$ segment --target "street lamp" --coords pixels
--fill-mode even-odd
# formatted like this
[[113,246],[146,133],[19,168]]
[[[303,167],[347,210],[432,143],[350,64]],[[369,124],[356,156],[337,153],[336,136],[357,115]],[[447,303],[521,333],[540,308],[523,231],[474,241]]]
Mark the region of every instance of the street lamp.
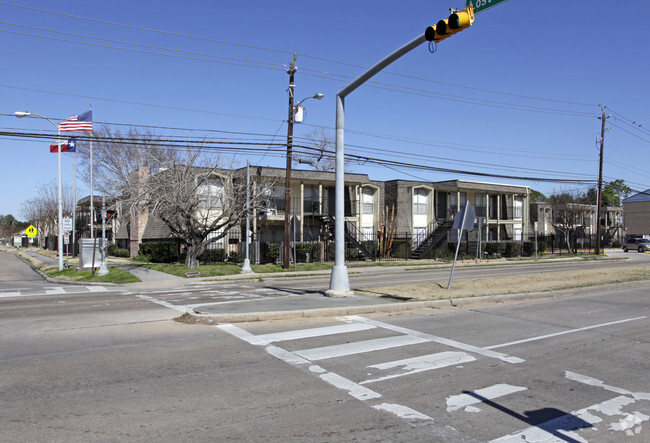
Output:
[[13,114],[18,118],[28,117],[32,116],[41,118],[48,121],[56,127],[58,132],[57,140],[58,150],[58,242],[58,261],[59,271],[63,271],[63,255],[62,240],[63,236],[62,219],[62,190],[61,167],[61,142],[60,129],[58,125],[48,118],[42,115],[25,111],[18,111]]
[[290,265],[290,247],[289,234],[290,218],[291,196],[291,182],[292,152],[293,126],[295,119],[295,113],[301,103],[310,98],[321,100],[325,95],[321,93],[317,93],[312,96],[302,99],[294,106],[294,92],[295,86],[294,82],[295,64],[293,61],[289,72],[290,76],[289,95],[289,111],[288,122],[287,145],[286,168],[285,191],[285,213],[284,236],[283,268],[288,269]]

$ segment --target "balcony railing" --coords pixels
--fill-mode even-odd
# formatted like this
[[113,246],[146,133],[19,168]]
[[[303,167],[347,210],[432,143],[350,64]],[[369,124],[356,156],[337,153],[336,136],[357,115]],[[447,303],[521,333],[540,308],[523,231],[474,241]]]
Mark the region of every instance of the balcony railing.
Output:
[[[305,200],[298,198],[291,198],[291,204],[290,213],[297,215],[302,212],[305,216],[330,215],[335,217],[335,204],[334,200],[325,199],[321,202],[310,200]],[[285,212],[285,198],[271,198],[263,203],[263,208],[261,212],[266,216],[284,216]],[[345,217],[357,216],[358,212],[358,200],[345,200]]]

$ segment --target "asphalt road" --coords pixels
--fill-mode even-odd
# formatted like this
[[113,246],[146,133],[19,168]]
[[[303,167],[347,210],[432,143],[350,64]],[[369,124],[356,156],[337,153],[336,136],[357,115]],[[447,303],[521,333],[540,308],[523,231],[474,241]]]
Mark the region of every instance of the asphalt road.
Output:
[[149,301],[129,291],[108,289],[100,291],[78,286],[73,294],[45,282],[27,281],[32,295],[13,296],[4,281],[22,288],[20,281],[5,274],[23,271],[5,266],[5,254],[0,254],[0,294],[11,294],[0,299],[0,439],[6,441],[187,441],[261,440],[294,441],[588,441],[650,441],[650,365],[648,289],[608,291],[595,290],[590,295],[519,305],[441,312],[427,309],[401,314],[212,326],[182,324],[171,320],[179,311]]

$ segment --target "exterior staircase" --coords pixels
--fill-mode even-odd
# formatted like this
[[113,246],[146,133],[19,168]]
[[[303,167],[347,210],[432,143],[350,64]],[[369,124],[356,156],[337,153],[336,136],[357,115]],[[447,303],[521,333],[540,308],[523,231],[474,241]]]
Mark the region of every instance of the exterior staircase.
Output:
[[428,229],[428,233],[425,238],[412,252],[410,258],[413,259],[423,259],[426,255],[428,253],[437,246],[444,240],[447,238],[447,234],[453,225],[453,221],[448,220],[433,228],[432,224]]
[[[351,222],[345,221],[345,239],[361,252],[366,260],[376,261],[376,257],[374,253],[372,253],[365,247],[359,239],[364,237],[363,235]],[[318,217],[323,225],[334,235],[335,229],[335,220],[333,216],[329,215],[319,215]]]

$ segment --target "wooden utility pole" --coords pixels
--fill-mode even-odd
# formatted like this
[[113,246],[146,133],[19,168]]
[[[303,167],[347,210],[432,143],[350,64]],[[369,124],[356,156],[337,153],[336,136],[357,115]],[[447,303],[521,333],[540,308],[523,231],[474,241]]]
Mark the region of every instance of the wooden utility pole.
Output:
[[294,58],[289,67],[288,73],[290,77],[288,90],[289,96],[288,122],[287,143],[286,166],[285,195],[285,211],[284,234],[283,268],[288,269],[290,265],[290,237],[289,233],[290,223],[291,195],[291,180],[292,158],[292,144],[294,116],[294,92],[295,88],[294,79],[294,75],[297,69],[295,63],[298,55],[294,54]]
[[601,132],[600,147],[599,162],[598,191],[596,236],[595,254],[598,255],[601,253],[601,220],[602,194],[603,157],[604,147],[605,125],[606,120],[608,117],[605,112],[605,106],[601,106],[602,112],[602,116],[598,118],[602,119]]

